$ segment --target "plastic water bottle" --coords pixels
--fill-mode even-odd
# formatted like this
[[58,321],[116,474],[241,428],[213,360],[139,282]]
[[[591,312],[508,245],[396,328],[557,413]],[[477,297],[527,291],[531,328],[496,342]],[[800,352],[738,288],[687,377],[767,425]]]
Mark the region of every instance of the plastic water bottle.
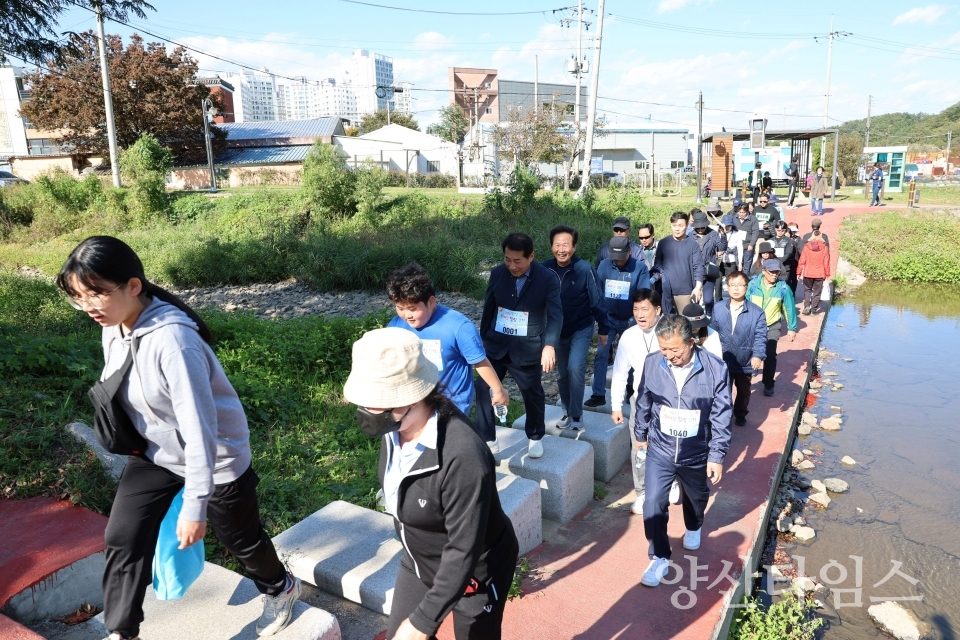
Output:
[[[495,414],[501,424],[505,424],[507,419],[508,411],[507,406],[497,403],[493,403],[493,409]],[[490,390],[491,398],[493,397],[493,389]]]
[[636,451],[636,467],[639,469],[645,468],[644,467],[647,455],[647,451],[644,449],[640,449]]

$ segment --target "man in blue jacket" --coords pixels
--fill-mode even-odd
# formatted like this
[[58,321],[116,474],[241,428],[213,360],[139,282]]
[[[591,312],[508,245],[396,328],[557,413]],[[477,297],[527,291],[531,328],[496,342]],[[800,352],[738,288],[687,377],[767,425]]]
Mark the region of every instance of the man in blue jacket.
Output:
[[657,587],[668,569],[671,550],[667,530],[669,515],[669,490],[675,478],[682,485],[682,506],[686,530],[682,546],[688,550],[699,550],[705,509],[709,498],[708,478],[714,485],[720,481],[731,434],[730,427],[732,410],[727,367],[721,359],[696,346],[690,321],[681,316],[671,315],[662,317],[655,331],[661,352],[649,355],[644,362],[634,421],[637,448],[646,450],[644,525],[651,561],[641,578],[641,583],[649,587]]
[[[624,216],[620,216],[614,220],[613,229],[613,236],[618,237],[620,236],[629,238],[631,227],[630,219]],[[599,247],[596,263],[598,265],[604,260],[609,257],[609,242],[605,242]],[[637,259],[641,259],[643,254],[643,248],[639,245],[631,241],[630,246],[631,255]]]
[[[509,370],[521,393],[527,417],[525,430],[528,438],[529,457],[538,458],[543,455],[542,437],[545,431],[545,395],[541,381],[542,373],[551,371],[556,363],[556,351],[563,320],[559,281],[555,274],[535,261],[533,240],[523,233],[512,233],[501,243],[505,262],[491,271],[481,316],[480,333],[489,359],[501,381]],[[496,440],[493,407],[489,401],[490,387],[481,378],[477,382],[477,430],[488,442]]]
[[649,289],[651,284],[649,272],[644,261],[635,258],[630,254],[629,243],[627,237],[613,237],[610,242],[610,257],[599,264],[597,268],[597,274],[603,293],[606,310],[606,325],[608,329],[608,338],[604,344],[598,343],[594,364],[594,373],[591,396],[583,405],[590,407],[598,407],[606,404],[606,374],[609,363],[613,341],[634,323],[632,296],[637,289]]
[[767,328],[766,317],[761,308],[746,299],[746,292],[749,280],[741,271],[733,271],[726,277],[729,297],[716,305],[710,324],[720,337],[723,357],[730,374],[731,384],[737,389],[733,407],[735,425],[745,426],[751,391],[752,375],[762,369],[766,353]]
[[583,398],[587,356],[594,330],[594,321],[598,326],[598,344],[606,345],[608,332],[602,296],[592,266],[576,255],[578,233],[575,229],[565,226],[557,226],[550,231],[551,249],[554,257],[543,262],[543,266],[555,273],[560,281],[560,296],[563,309],[563,322],[556,352],[559,392],[564,414],[557,426],[578,431],[582,426]]
[[[703,258],[698,243],[687,234],[689,214],[678,211],[671,215],[671,236],[665,238],[658,243],[655,260],[655,268],[662,273],[665,283],[669,283],[672,300],[665,297],[662,302],[665,313],[671,309],[680,313],[691,301],[700,303],[705,279]],[[662,295],[668,295],[665,288]]]

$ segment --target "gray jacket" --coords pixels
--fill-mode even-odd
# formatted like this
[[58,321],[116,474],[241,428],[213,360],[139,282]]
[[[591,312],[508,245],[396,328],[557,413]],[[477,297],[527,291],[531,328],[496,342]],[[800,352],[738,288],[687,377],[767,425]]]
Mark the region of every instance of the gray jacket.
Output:
[[131,346],[131,336],[137,337],[132,366],[119,390],[119,400],[137,429],[148,443],[145,457],[185,480],[184,502],[180,517],[190,521],[206,520],[206,507],[215,487],[236,480],[251,464],[248,424],[239,398],[210,347],[199,335],[196,324],[179,308],[155,298],[139,317],[131,333],[122,336],[119,326],[105,328],[102,336],[105,360],[101,381],[121,367]]

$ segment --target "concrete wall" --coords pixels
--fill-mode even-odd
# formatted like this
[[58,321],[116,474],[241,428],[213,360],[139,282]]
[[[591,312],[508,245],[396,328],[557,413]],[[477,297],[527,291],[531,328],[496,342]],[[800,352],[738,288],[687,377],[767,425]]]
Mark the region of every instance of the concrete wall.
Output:
[[229,172],[229,187],[261,185],[281,185],[300,186],[303,166],[300,162],[281,165],[246,166],[238,167],[230,167]]
[[79,178],[80,174],[75,168],[72,158],[68,156],[35,156],[31,157],[18,157],[11,161],[13,172],[19,177],[31,181],[43,175],[50,175],[59,170]]

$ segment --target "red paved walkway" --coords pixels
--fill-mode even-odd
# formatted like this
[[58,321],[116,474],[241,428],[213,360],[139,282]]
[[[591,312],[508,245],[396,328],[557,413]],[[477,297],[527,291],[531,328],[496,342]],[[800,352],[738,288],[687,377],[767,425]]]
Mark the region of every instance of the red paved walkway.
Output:
[[[722,481],[713,492],[707,511],[701,548],[698,552],[686,552],[680,543],[684,530],[680,506],[672,508],[669,529],[673,545],[673,560],[684,570],[681,581],[650,590],[638,582],[649,561],[641,518],[629,512],[634,496],[629,468],[625,467],[608,486],[610,493],[605,501],[596,502],[529,556],[537,572],[524,582],[523,597],[507,604],[504,625],[505,640],[554,639],[600,640],[609,638],[636,639],[686,638],[700,640],[711,638],[720,625],[725,605],[723,592],[731,588],[731,583],[721,577],[726,563],[734,580],[739,578],[744,556],[750,555],[755,544],[763,546],[764,508],[777,480],[781,456],[788,446],[800,394],[806,383],[824,315],[813,316],[800,316],[800,330],[794,343],[781,338],[776,393],[772,398],[763,397],[759,381],[755,384],[747,427],[735,427]],[[842,204],[825,207],[822,226],[836,254],[838,225],[845,215],[874,209]],[[802,235],[810,230],[810,208],[786,211],[788,221],[798,222]],[[454,638],[449,618],[438,636],[444,640]],[[695,558],[699,581],[691,583],[691,562]]]
[[0,607],[4,606],[13,596],[39,583],[56,572],[86,557],[104,550],[104,534],[107,518],[70,503],[49,498],[35,498],[26,500],[0,500],[0,601]]

